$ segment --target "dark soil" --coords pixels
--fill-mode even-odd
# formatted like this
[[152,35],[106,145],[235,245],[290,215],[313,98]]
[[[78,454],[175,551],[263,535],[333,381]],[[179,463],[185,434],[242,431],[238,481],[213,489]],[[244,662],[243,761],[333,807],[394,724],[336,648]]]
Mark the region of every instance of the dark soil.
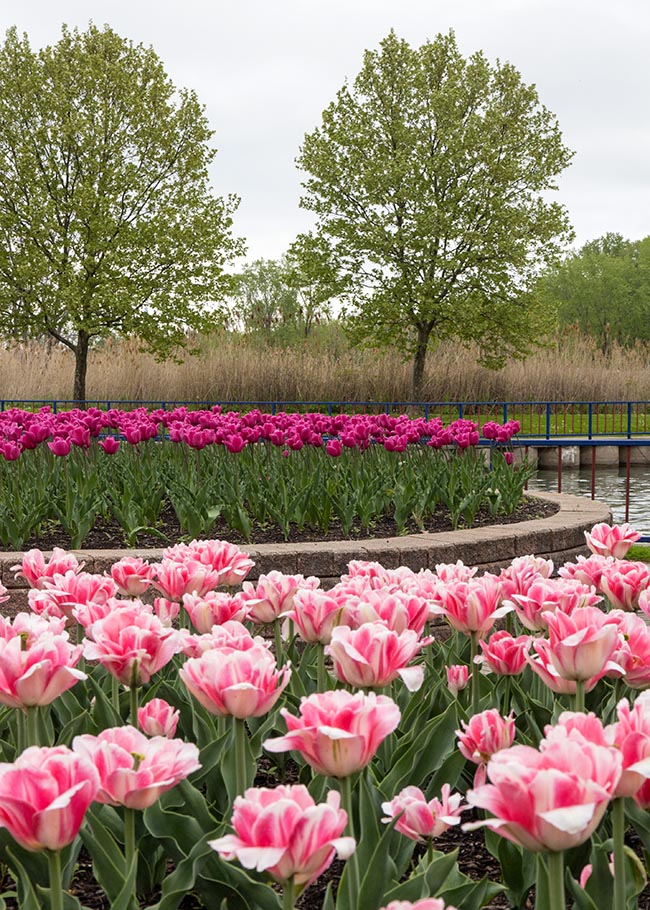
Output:
[[[294,542],[353,540],[368,538],[386,538],[401,535],[393,517],[388,514],[365,529],[356,524],[348,534],[343,533],[340,523],[332,520],[327,536],[318,529],[292,527],[287,541]],[[487,507],[483,508],[476,517],[473,527],[481,527],[496,524],[507,524],[547,517],[559,511],[559,505],[534,498],[525,497],[511,516],[492,515]],[[222,520],[216,522],[209,536],[215,539],[225,539],[237,544],[256,544],[285,542],[280,527],[253,525],[249,541]],[[173,510],[169,507],[162,513],[158,527],[159,535],[144,532],[138,535],[137,546],[141,548],[160,548],[183,539],[183,533]],[[99,519],[83,543],[84,549],[111,549],[126,546],[123,530],[116,520]],[[23,549],[37,548],[47,550],[56,545],[69,550],[71,543],[69,535],[59,526],[53,525],[43,529],[40,533],[31,537]],[[420,529],[412,520],[401,533],[415,534],[422,531],[436,533],[454,530],[448,511],[441,505]],[[461,523],[458,528],[467,527]]]

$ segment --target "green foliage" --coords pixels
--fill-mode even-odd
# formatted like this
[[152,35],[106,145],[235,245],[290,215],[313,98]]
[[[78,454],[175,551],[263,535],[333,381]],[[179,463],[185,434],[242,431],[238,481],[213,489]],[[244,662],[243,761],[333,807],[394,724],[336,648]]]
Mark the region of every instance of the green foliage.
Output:
[[530,290],[541,264],[553,261],[572,234],[564,207],[542,197],[571,159],[571,152],[563,145],[556,118],[540,104],[535,87],[525,85],[512,65],[498,62],[492,67],[480,51],[463,59],[452,32],[414,49],[391,32],[376,51],[366,51],[362,69],[351,87],[344,86],[323,114],[322,125],[306,136],[297,164],[307,173],[303,206],[317,213],[320,231],[330,239],[340,267],[351,283],[346,295],[352,306],[349,328],[355,341],[397,347],[414,358],[414,394],[420,395],[426,351],[442,339],[479,342],[483,363],[496,367],[531,350],[547,327],[546,315]]
[[604,354],[610,354],[613,342],[629,347],[638,341],[650,341],[650,236],[638,241],[627,241],[620,234],[610,233],[585,244],[579,251],[573,253],[540,280],[538,294],[543,304],[557,310],[560,327],[575,326],[582,332],[593,336]]
[[145,348],[162,357],[186,343],[188,330],[207,327],[206,301],[220,301],[229,285],[223,268],[243,247],[231,234],[232,215],[239,200],[212,196],[207,169],[215,154],[209,143],[212,134],[204,110],[191,90],[176,90],[154,51],[122,38],[111,29],[91,26],[83,33],[64,27],[58,44],[36,51],[12,28],[0,49],[0,310],[5,336],[16,339],[47,334],[72,350],[76,359],[74,398],[85,397],[85,375],[88,350],[94,340],[113,335],[137,335]]
[[306,446],[299,452],[257,442],[236,455],[217,445],[198,450],[150,440],[135,446],[122,445],[115,455],[107,456],[94,444],[87,450],[75,448],[64,458],[55,458],[46,446],[24,452],[17,461],[0,460],[0,544],[19,551],[32,535],[54,522],[68,532],[75,548],[81,547],[96,521],[116,519],[129,545],[135,545],[143,532],[165,538],[159,527],[162,513],[169,505],[178,519],[182,534],[189,538],[211,536],[218,518],[249,540],[253,527],[277,526],[287,540],[293,529],[319,529],[326,535],[335,521],[345,536],[358,528],[367,533],[385,516],[395,518],[397,533],[406,533],[414,526],[421,529],[441,504],[448,510],[454,527],[472,525],[480,507],[488,507],[494,516],[511,514],[519,503],[531,469],[525,464],[517,468],[507,464],[501,454],[495,451],[491,470],[477,451],[436,450],[426,445],[410,445],[404,453],[391,453],[378,444],[363,452],[344,448],[340,458],[329,457],[324,450]]
[[330,247],[326,240],[309,234],[299,234],[287,253],[277,261],[261,259],[245,266],[234,279],[232,318],[248,332],[259,332],[264,339],[294,344],[301,338],[307,338],[316,326],[328,320],[331,314],[331,301],[344,290],[348,282],[339,276]]

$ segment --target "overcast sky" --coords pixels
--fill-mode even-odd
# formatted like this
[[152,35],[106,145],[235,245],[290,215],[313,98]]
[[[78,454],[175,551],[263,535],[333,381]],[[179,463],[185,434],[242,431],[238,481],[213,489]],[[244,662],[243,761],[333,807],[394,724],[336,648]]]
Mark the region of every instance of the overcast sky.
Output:
[[242,198],[234,228],[248,243],[248,259],[280,256],[298,232],[312,226],[312,215],[299,209],[300,176],[293,163],[304,135],[319,124],[321,113],[347,78],[352,81],[361,67],[363,50],[376,47],[391,28],[415,46],[453,27],[465,56],[481,48],[489,58],[511,61],[527,82],[536,83],[542,103],[557,115],[567,145],[577,153],[571,166],[560,179],[558,198],[568,208],[579,244],[612,230],[632,239],[650,235],[650,7],[646,0],[181,0],[0,0],[0,30],[13,25],[28,33],[33,47],[56,42],[62,22],[84,29],[91,18],[98,26],[107,23],[123,36],[154,47],[175,84],[195,89],[209,116],[219,151],[211,173],[218,193],[234,192]]

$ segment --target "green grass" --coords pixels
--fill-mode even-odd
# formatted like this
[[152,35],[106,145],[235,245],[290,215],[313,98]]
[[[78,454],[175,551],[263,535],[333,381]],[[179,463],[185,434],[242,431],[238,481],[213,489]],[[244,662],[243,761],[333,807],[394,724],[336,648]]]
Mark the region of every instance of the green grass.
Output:
[[650,562],[650,545],[646,544],[634,544],[629,550],[626,559],[634,561]]

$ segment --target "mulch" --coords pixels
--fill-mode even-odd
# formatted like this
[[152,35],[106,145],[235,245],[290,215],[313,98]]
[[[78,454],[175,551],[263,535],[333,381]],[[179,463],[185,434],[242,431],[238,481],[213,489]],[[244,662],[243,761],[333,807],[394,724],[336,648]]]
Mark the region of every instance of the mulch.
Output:
[[[302,542],[377,539],[400,536],[400,533],[416,534],[423,530],[430,533],[439,533],[454,530],[448,510],[441,506],[425,521],[422,530],[412,521],[408,523],[404,531],[400,532],[392,515],[387,515],[374,522],[369,529],[355,524],[348,534],[343,533],[340,522],[332,520],[327,536],[320,529],[291,527],[289,537],[285,538],[279,527],[254,525],[248,541],[239,532],[232,529],[222,520],[216,522],[209,536],[214,539],[226,539],[239,545],[287,542],[297,543]],[[481,527],[497,524],[508,524],[548,517],[559,510],[559,505],[531,497],[525,497],[512,514],[494,516],[486,506],[477,515],[472,527]],[[174,512],[169,506],[161,515],[158,527],[161,536],[145,533],[138,534],[137,546],[141,548],[160,548],[179,541],[184,536]],[[126,546],[123,531],[117,521],[99,518],[83,543],[84,549],[112,549]],[[70,536],[60,526],[50,525],[30,538],[23,549],[37,548],[47,550],[55,546],[71,548]],[[468,527],[460,523],[459,528]]]

